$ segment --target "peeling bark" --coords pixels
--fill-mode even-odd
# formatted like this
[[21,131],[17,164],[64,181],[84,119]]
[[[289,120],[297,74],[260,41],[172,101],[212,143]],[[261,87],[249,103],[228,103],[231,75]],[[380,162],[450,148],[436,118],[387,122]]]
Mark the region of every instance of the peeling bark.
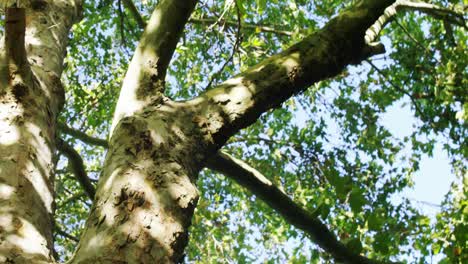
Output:
[[103,173],[99,181],[95,200],[77,251],[70,263],[176,263],[182,261],[184,249],[188,241],[188,229],[198,197],[198,191],[195,185],[196,178],[205,158],[202,153],[207,153],[205,141],[192,119],[193,113],[187,109],[191,106],[181,103],[176,103],[166,100],[163,105],[148,107],[144,111],[122,119],[117,126],[111,139]]
[[[279,105],[289,97],[301,91],[312,83],[337,74],[350,63],[357,63],[371,55],[364,41],[365,32],[392,1],[371,1],[367,0],[334,19],[322,30],[290,48],[216,88],[188,102],[173,102],[163,96],[165,71],[178,39],[192,9],[187,8],[187,2],[171,1],[162,1],[155,10],[133,58],[123,85],[113,123],[109,149],[96,192],[95,200],[78,248],[70,263],[175,263],[183,260],[183,251],[188,240],[188,229],[198,197],[195,181],[207,158],[213,155],[231,135],[255,121],[260,114]],[[168,38],[167,32],[174,32],[175,37]]]
[[7,66],[1,69],[0,86],[0,238],[0,263],[47,263],[53,261],[52,250],[53,246],[52,237],[53,189],[53,157],[55,149],[55,120],[64,99],[64,93],[60,78],[69,29],[79,14],[79,1],[31,1],[26,8],[7,8],[5,42],[0,48],[2,64]]
[[[373,54],[364,39],[366,31],[394,0],[365,0],[329,22],[324,28],[276,56],[272,57],[232,79],[188,102],[173,102],[163,96],[166,70],[182,31],[197,1],[193,0],[162,0],[155,10],[132,60],[124,82],[114,118],[106,161],[97,188],[94,202],[78,247],[70,263],[174,263],[183,261],[183,252],[188,240],[188,230],[198,198],[198,191],[195,184],[199,172],[205,164],[206,158],[212,156],[230,136],[249,125],[269,109],[279,107],[282,102],[315,82],[336,75],[349,64],[357,63]],[[7,24],[5,53],[0,54],[1,59],[8,67],[0,69],[0,206],[0,262],[29,263],[52,263],[51,215],[53,211],[53,172],[52,159],[55,148],[55,120],[63,100],[63,90],[60,79],[68,32],[71,26],[79,17],[80,0],[35,0],[27,9],[23,20],[19,20],[19,12],[10,21],[25,21],[25,43],[14,47],[8,43],[9,37],[24,32],[20,23]]]
[[138,111],[151,104],[160,104],[165,87],[165,79],[167,68],[186,23],[198,0],[166,0],[160,2],[154,10],[136,49],[123,82],[122,87],[112,123],[111,134],[121,118],[129,116]]
[[284,51],[269,58],[211,90],[192,100],[192,104],[198,104],[200,108],[200,115],[209,120],[207,126],[213,136],[213,141],[222,146],[227,139],[241,129],[250,125],[262,114],[270,109],[278,107],[290,97],[303,91],[314,83],[336,75],[342,71],[347,65],[359,63],[381,49],[368,46],[365,41],[365,34],[367,30],[379,17],[386,8],[394,2],[394,0],[377,1],[366,0],[345,11],[328,23],[325,27]]

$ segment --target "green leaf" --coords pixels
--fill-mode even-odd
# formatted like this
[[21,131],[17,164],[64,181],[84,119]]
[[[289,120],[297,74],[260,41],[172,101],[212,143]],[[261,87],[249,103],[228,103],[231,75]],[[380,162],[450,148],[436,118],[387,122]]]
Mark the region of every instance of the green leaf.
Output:
[[356,214],[361,212],[363,207],[367,202],[367,201],[364,195],[364,191],[362,189],[358,188],[353,188],[350,194],[349,200],[350,206],[353,212],[356,213]]

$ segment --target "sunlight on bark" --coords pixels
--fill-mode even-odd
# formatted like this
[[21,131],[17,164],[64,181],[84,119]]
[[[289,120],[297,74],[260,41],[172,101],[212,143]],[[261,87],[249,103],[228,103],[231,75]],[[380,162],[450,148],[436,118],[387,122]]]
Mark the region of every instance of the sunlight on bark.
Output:
[[[16,188],[13,187],[7,184],[0,183],[0,200],[6,200],[10,199],[10,198],[14,193],[16,189]],[[1,167],[0,169],[0,174],[1,172]]]
[[20,136],[19,132],[16,126],[9,126],[4,124],[4,122],[1,122],[0,125],[0,134],[2,135],[0,138],[0,145],[11,145],[15,144],[19,140]]

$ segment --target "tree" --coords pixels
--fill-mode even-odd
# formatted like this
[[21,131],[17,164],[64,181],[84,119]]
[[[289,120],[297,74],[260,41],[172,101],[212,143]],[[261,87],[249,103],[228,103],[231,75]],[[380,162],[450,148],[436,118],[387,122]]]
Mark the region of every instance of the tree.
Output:
[[[445,262],[462,262],[466,256],[466,184],[451,190],[434,225],[406,200],[397,203],[390,198],[407,187],[422,155],[432,153],[437,136],[442,135],[456,175],[465,175],[467,154],[466,139],[466,48],[465,23],[462,3],[430,3],[406,0],[316,1],[273,2],[244,0],[198,3],[194,0],[129,1],[31,0],[5,2],[4,40],[1,45],[0,114],[0,176],[1,182],[0,261],[6,263],[49,263],[70,257],[69,263],[173,263],[187,260],[211,262],[234,258],[251,263],[258,255],[246,251],[253,241],[278,245],[286,239],[310,239],[314,244],[299,245],[287,257],[283,252],[271,256],[272,260],[303,263],[319,260],[352,263],[373,263],[399,261],[412,257],[417,262],[442,251]],[[415,132],[399,141],[378,120],[392,104],[401,100],[409,102],[418,123]],[[378,40],[382,32],[393,44],[388,52]],[[380,64],[370,59],[386,53],[391,58]],[[299,111],[307,120],[301,125],[293,118]],[[254,203],[243,187],[266,203]],[[207,171],[205,167],[223,174],[237,182],[242,188],[223,176]],[[191,244],[187,247],[190,225],[194,221]],[[341,128],[338,135],[330,130],[332,122]],[[271,208],[283,217],[287,223],[272,214]],[[99,162],[105,151],[105,162]],[[93,199],[92,207],[86,197]]]

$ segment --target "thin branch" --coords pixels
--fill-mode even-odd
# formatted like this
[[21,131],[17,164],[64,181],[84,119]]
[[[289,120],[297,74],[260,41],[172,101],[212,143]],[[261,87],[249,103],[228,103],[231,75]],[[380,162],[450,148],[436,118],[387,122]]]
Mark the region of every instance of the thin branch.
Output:
[[409,200],[419,204],[432,207],[441,209],[443,207],[439,204],[434,203],[426,201],[416,200],[418,199],[409,198]]
[[74,202],[78,200],[80,200],[84,203],[86,203],[87,198],[88,199],[87,195],[85,198],[85,194],[81,192],[78,192],[74,194],[70,194],[69,198],[65,200],[59,204],[57,204],[57,207],[62,207],[66,205]]
[[56,224],[55,226],[55,230],[57,234],[62,236],[77,243],[79,242],[79,239],[76,237],[72,235],[71,235],[64,231]]
[[[275,27],[267,25],[254,24],[250,23],[243,23],[241,28],[255,31],[272,33],[280,35],[288,36],[292,36],[295,32],[275,28]],[[237,27],[237,21],[234,21],[226,19],[221,19],[215,18],[209,17],[211,18],[193,18],[189,19],[189,22],[195,24],[209,24],[220,23],[220,24],[232,27]]]
[[380,16],[377,20],[366,32],[365,40],[367,44],[373,43],[377,38],[381,31],[393,18],[401,10],[408,10],[419,11],[434,17],[466,28],[466,25],[464,17],[464,12],[459,10],[446,8],[431,4],[419,1],[403,0],[397,0],[396,2],[386,8],[383,15]]
[[261,199],[282,216],[291,224],[307,233],[315,243],[316,243],[323,249],[334,257],[336,261],[347,263],[378,263],[352,252],[344,246],[328,228],[322,221],[304,209],[290,198],[280,189],[274,185],[262,174],[242,161],[235,158],[220,150],[217,154],[208,161],[207,167],[211,169],[222,173],[231,178]]
[[140,13],[135,5],[132,0],[123,0],[124,5],[130,12],[138,24],[141,29],[145,29],[147,24],[144,20]]
[[421,1],[399,0],[399,8],[404,9],[418,11],[422,12],[435,18],[450,22],[450,23],[460,25],[458,26],[466,27],[465,20],[465,13],[461,10],[456,10],[463,8],[459,8],[455,5],[451,8],[446,8],[433,4],[428,3]]
[[125,35],[125,16],[122,7],[122,0],[119,0],[117,6],[118,4],[118,10],[120,21],[120,33],[122,41],[123,46],[126,47],[127,47],[127,45]]
[[60,122],[58,122],[58,129],[62,132],[80,140],[88,144],[104,147],[104,148],[108,148],[108,144],[107,140],[103,139],[97,138],[90,136],[83,132],[72,128],[65,124]]
[[[242,29],[246,29],[255,31],[271,33],[287,36],[292,36],[295,32],[275,28],[274,26],[257,24],[247,23],[243,23]],[[228,26],[233,27],[237,27],[238,23],[237,21],[230,20],[222,18],[217,18],[210,17],[206,18],[190,18],[188,22],[194,24],[212,24],[219,23]],[[147,24],[143,17],[135,5],[132,0],[123,0],[123,2],[128,11],[132,14],[133,17],[137,22],[140,28],[143,29],[145,28]]]
[[411,101],[413,104],[416,110],[422,118],[426,119],[424,114],[422,110],[420,109],[419,105],[415,99],[410,93],[399,86],[389,79],[385,73],[381,70],[371,61],[366,59],[366,62],[369,63],[372,68],[383,77],[386,82],[387,82],[398,91],[408,96]]
[[426,47],[425,47],[414,37],[413,36],[399,21],[395,19],[395,23],[396,23],[398,27],[400,27],[407,36],[418,46],[426,53],[430,53],[427,49]]
[[239,10],[238,4],[236,0],[234,0],[235,5],[237,14],[237,25],[236,40],[233,46],[232,51],[230,56],[225,62],[222,66],[212,77],[207,85],[204,90],[206,90],[210,88],[213,83],[217,78],[218,75],[223,72],[225,68],[232,60],[241,42],[241,30],[242,26],[240,8]]
[[58,138],[57,146],[58,150],[67,157],[71,167],[73,173],[80,184],[89,198],[93,201],[95,194],[95,189],[88,176],[86,172],[84,163],[80,155],[74,148],[64,141]]

